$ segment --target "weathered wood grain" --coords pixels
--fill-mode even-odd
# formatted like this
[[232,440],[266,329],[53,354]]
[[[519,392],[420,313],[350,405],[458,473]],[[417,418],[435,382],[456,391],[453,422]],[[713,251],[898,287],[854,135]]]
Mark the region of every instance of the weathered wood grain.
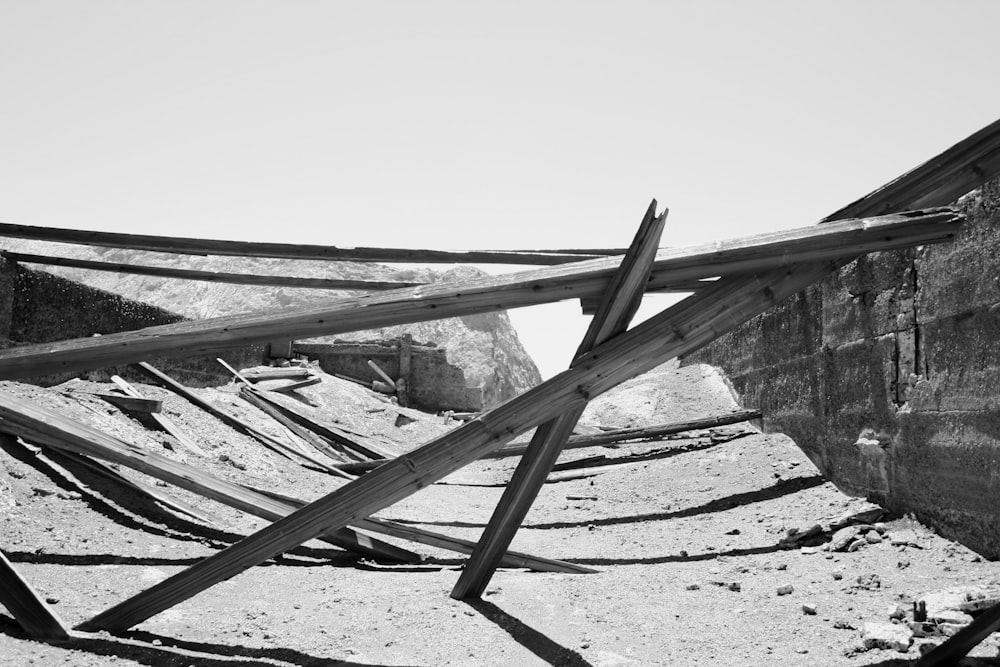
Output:
[[56,641],[69,640],[69,634],[65,625],[28,582],[14,567],[4,554],[0,550],[0,603],[7,609],[22,628],[31,636],[39,639]]

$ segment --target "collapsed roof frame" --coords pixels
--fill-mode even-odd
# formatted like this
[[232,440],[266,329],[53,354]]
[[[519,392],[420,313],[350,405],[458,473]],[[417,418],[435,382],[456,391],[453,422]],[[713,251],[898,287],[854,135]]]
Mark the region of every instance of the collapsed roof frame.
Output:
[[[317,535],[344,527],[412,494],[516,436],[544,423],[521,465],[544,470],[551,451],[559,449],[588,399],[677,356],[689,354],[873,248],[857,245],[820,256],[780,256],[774,264],[759,260],[755,268],[716,270],[723,277],[629,331],[624,331],[635,297],[656,282],[657,262],[649,256],[649,239],[659,235],[654,228],[646,229],[652,216],[649,213],[610,290],[608,271],[588,274],[571,271],[548,300],[595,296],[594,292],[606,294],[572,368],[477,418],[288,515],[212,556],[95,616],[77,627],[84,630],[122,631]],[[1000,173],[1000,120],[938,156],[821,221],[826,229],[846,217],[899,213],[890,220],[860,221],[855,233],[886,222],[895,230],[918,227],[932,217],[935,235],[927,229],[892,237],[895,246],[942,241],[952,234],[959,217],[944,212],[901,213],[909,208],[944,206]],[[102,337],[97,348],[71,341],[70,344],[34,346],[0,354],[0,378],[44,373],[36,366],[27,372],[22,365],[27,358],[43,364],[47,355],[56,355],[63,368],[73,367],[74,358],[90,356],[92,365],[106,365],[106,354],[93,356],[94,351],[155,338],[161,330],[211,341],[220,320],[209,326],[171,325],[117,335],[122,341],[105,341],[113,336]],[[521,290],[518,298],[478,301],[475,307],[492,309],[528,304],[525,292],[545,292],[545,285],[474,280],[428,290],[431,298],[422,305],[437,306],[460,302],[470,286],[486,296]],[[357,304],[357,299],[349,307],[362,313],[350,320],[357,328],[369,328],[366,306],[406,310],[404,317],[434,319],[419,310],[407,309],[397,293],[382,301]],[[511,513],[496,525],[492,521],[479,542],[484,554],[503,540],[502,532],[517,520]],[[526,510],[533,497],[527,474],[515,477],[507,489],[523,495],[515,504]],[[486,556],[471,584],[452,591],[456,597],[474,596],[482,577],[493,574]],[[441,318],[464,313],[462,307],[442,307],[435,314]],[[253,318],[223,318],[229,327],[252,325]],[[151,346],[137,345],[124,356],[145,355]],[[306,321],[282,322],[286,335]],[[421,291],[398,290],[413,299],[423,299]],[[756,258],[774,261],[766,250]],[[649,282],[636,280],[648,270]]]

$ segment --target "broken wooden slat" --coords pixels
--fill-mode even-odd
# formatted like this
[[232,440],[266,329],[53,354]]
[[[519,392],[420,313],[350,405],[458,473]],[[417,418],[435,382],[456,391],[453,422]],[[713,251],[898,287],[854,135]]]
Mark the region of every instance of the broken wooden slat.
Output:
[[[33,443],[117,463],[243,511],[270,520],[275,520],[294,510],[295,506],[279,502],[236,484],[215,477],[197,468],[168,458],[126,442],[79,422],[20,398],[0,391],[0,431],[20,436]],[[388,559],[406,562],[419,561],[419,555],[379,541],[373,542],[366,536],[360,541],[355,531],[337,531],[324,532],[324,540],[367,557]]]
[[22,628],[32,637],[43,640],[58,641],[70,639],[67,628],[55,613],[14,567],[1,550],[0,552],[0,603],[7,609]]
[[[336,301],[320,307],[297,308],[279,313],[248,314],[150,327],[142,330],[0,350],[0,378],[12,379],[119,365],[157,355],[202,354],[255,342],[265,342],[281,337],[312,337],[448,317],[452,317],[597,295],[601,294],[620,260],[608,258],[514,274],[412,288]],[[732,272],[761,271],[793,262],[848,257],[867,252],[944,241],[954,236],[962,217],[951,211],[940,211],[900,214],[878,219],[856,220],[689,248],[661,250],[646,289],[657,289],[661,281],[682,278],[704,278]]]
[[[452,599],[480,598],[500,563],[501,555],[509,546],[574,428],[586,407],[586,402],[582,402],[555,419],[539,427],[507,486],[490,520],[451,593]],[[611,281],[574,357],[590,352],[595,346],[625,331],[639,307],[664,226],[667,212],[657,218],[655,198],[649,206],[631,245],[614,277]]]
[[[161,428],[175,438],[180,444],[196,454],[207,457],[208,453],[204,450],[192,440],[165,415],[156,413],[150,413],[149,418]],[[113,383],[129,396],[138,399],[143,398],[141,393],[135,387],[119,376],[113,375],[111,379]]]
[[279,258],[290,259],[408,263],[481,263],[549,265],[580,261],[581,253],[566,254],[543,252],[482,251],[453,251],[418,249],[372,248],[341,248],[334,246],[185,238],[78,230],[0,223],[0,236],[57,242],[181,254]]
[[281,412],[290,419],[301,426],[332,442],[340,445],[366,457],[378,459],[392,458],[396,455],[367,440],[363,442],[347,436],[344,430],[325,424],[316,421],[265,394],[259,392],[255,395],[262,400],[268,403]]
[[395,381],[378,366],[374,360],[370,359],[366,362],[370,368],[389,386],[394,393],[396,389]]
[[269,391],[281,393],[286,393],[317,384],[322,383],[322,378],[318,376],[314,376],[305,380],[288,384],[283,386],[268,388]]
[[61,266],[106,272],[153,276],[196,281],[232,284],[334,290],[387,290],[416,286],[424,283],[315,278],[218,272],[132,264],[116,263],[4,251],[0,251],[0,255],[14,262],[56,266]]
[[[309,444],[319,452],[337,462],[341,462],[345,460],[343,456],[329,445],[329,443],[314,433],[296,423],[271,404],[259,397],[259,393],[248,387],[241,387],[240,396],[246,401],[272,418],[299,438]],[[332,465],[328,465],[328,470],[340,472],[337,467]],[[353,479],[352,475],[341,472],[341,476],[347,479]]]
[[[586,448],[630,441],[652,440],[675,434],[733,424],[761,418],[763,414],[758,410],[743,410],[725,415],[653,426],[611,430],[602,433],[570,436],[562,450]],[[511,443],[484,455],[483,459],[505,458],[525,455],[528,447],[528,443]],[[354,474],[367,472],[386,463],[389,459],[378,459],[374,460],[337,464],[341,470]]]
[[129,396],[122,396],[110,394],[95,394],[100,398],[114,405],[124,411],[142,413],[147,415],[161,412],[162,408],[162,401],[151,399],[141,398]]
[[291,366],[284,368],[275,368],[255,369],[245,370],[241,372],[241,376],[253,383],[257,383],[262,381],[286,379],[291,379],[298,380],[311,378],[312,374],[310,370],[305,368]]

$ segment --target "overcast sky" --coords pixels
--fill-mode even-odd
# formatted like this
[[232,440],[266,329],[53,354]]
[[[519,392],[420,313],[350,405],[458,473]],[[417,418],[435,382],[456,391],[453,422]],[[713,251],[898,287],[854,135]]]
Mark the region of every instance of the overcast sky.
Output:
[[[671,209],[663,245],[681,245],[810,224],[1000,117],[1000,2],[981,1],[695,2],[475,2],[25,1],[2,0],[0,9],[0,221],[17,223],[168,235],[367,246],[453,248],[599,247],[627,245],[651,198]],[[547,376],[566,367],[587,323],[575,303],[511,312],[522,338]],[[664,306],[662,297],[643,312]]]

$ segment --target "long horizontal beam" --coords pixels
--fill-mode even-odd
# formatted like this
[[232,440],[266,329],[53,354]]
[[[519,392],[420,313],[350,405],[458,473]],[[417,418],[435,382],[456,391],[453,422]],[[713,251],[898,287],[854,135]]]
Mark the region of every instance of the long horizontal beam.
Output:
[[[282,338],[306,338],[486,312],[600,295],[618,266],[620,257],[609,257],[567,265],[460,282],[435,284],[343,299],[322,306],[294,309],[276,313],[254,313],[158,326],[134,331],[0,350],[0,379],[15,379],[119,365],[151,357],[205,354],[243,345]],[[945,241],[955,236],[963,217],[949,209],[935,209],[810,227],[685,248],[659,250],[646,290],[655,290],[672,281],[707,278],[730,273],[760,272],[793,263],[824,261],[875,251]]]
[[357,247],[202,239],[106,232],[0,223],[0,237],[20,238],[33,240],[191,255],[211,255],[337,261],[387,262],[398,263],[462,263],[528,265],[553,265],[569,263],[606,254],[616,254],[614,250],[584,251],[511,251],[477,250],[459,251]]
[[60,266],[105,272],[140,275],[210,282],[259,286],[270,286],[319,289],[386,290],[417,286],[426,283],[313,278],[220,272],[107,262],[4,251],[0,251],[0,255],[7,259],[15,262],[54,266]]

